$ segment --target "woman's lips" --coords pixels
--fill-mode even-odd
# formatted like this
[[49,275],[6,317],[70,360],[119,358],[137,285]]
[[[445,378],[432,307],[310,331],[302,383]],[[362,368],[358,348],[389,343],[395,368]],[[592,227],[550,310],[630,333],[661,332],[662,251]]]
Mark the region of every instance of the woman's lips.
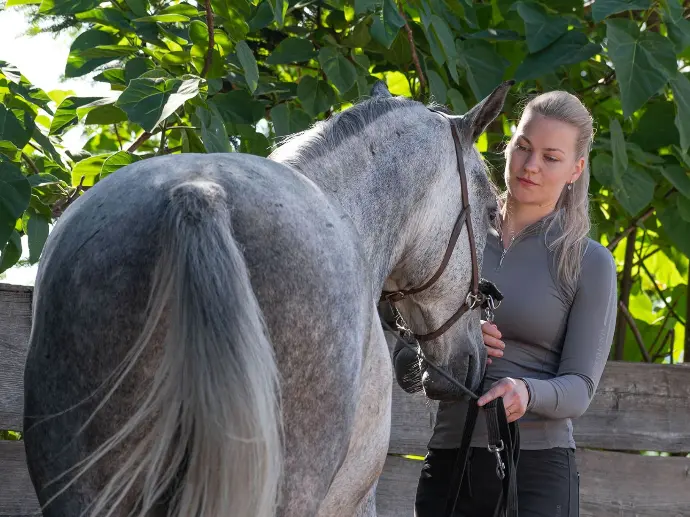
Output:
[[517,178],[521,185],[526,186],[528,187],[537,186],[537,184],[525,178],[521,178],[519,177]]

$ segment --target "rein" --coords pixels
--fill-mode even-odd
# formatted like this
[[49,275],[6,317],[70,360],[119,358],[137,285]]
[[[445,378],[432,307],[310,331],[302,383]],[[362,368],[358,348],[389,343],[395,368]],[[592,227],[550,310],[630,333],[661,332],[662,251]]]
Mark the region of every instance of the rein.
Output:
[[[445,113],[430,108],[449,120],[456,151],[457,166],[461,185],[462,207],[452,231],[444,256],[439,267],[433,276],[419,287],[395,291],[383,291],[380,300],[390,303],[398,319],[402,320],[395,304],[406,297],[426,290],[438,280],[446,269],[459,238],[463,225],[467,227],[472,263],[472,278],[470,288],[464,302],[452,316],[435,331],[424,334],[414,334],[399,324],[397,331],[381,318],[382,324],[396,335],[398,341],[416,354],[425,365],[446,379],[470,400],[460,448],[454,469],[454,474],[447,497],[445,517],[453,517],[458,501],[469,458],[470,445],[479,410],[477,403],[480,394],[473,392],[447,372],[426,358],[419,345],[415,346],[400,335],[400,330],[420,343],[437,339],[455,324],[465,312],[483,307],[489,321],[493,321],[493,311],[498,305],[491,295],[481,291],[475,238],[471,221],[467,180],[459,134],[456,126]],[[502,481],[502,489],[493,517],[518,517],[516,470],[519,454],[519,430],[517,422],[508,423],[502,397],[498,397],[484,406],[488,435],[487,449],[495,455],[497,477]],[[454,487],[458,488],[453,498],[451,491]],[[483,378],[479,390],[484,384]]]

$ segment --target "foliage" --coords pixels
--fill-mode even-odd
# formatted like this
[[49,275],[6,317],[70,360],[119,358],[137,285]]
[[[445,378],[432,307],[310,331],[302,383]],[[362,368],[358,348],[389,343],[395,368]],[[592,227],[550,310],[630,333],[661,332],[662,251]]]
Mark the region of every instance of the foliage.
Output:
[[[459,115],[487,94],[504,78],[518,81],[502,115],[480,140],[480,148],[498,171],[502,166],[500,150],[519,114],[518,109],[527,94],[558,88],[574,92],[590,107],[597,122],[597,139],[592,154],[592,197],[597,239],[607,245],[634,222],[640,227],[634,264],[623,260],[623,245],[614,250],[621,270],[631,272],[633,284],[629,307],[648,347],[656,338],[659,360],[681,350],[687,300],[688,256],[690,249],[690,84],[686,64],[690,58],[690,25],[680,0],[597,1],[585,6],[582,0],[519,1],[413,0],[397,3],[393,0],[89,0],[8,0],[6,8],[21,4],[37,22],[46,23],[56,30],[79,29],[65,66],[65,77],[92,76],[111,87],[112,97],[78,97],[66,91],[42,92],[8,64],[0,63],[0,250],[0,272],[14,264],[21,255],[21,235],[27,235],[31,262],[38,261],[51,223],[80,193],[124,165],[159,154],[189,152],[246,152],[266,156],[274,139],[298,131],[367,95],[374,81],[384,77],[393,93],[448,104]],[[89,137],[81,153],[68,153],[60,141],[67,129],[82,126]],[[624,355],[639,360],[637,345],[629,331]]]

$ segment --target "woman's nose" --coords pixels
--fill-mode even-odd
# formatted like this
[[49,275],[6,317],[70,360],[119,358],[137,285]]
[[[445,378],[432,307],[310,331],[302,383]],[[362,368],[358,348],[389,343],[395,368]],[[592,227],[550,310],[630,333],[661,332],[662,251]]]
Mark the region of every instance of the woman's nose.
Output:
[[524,170],[527,172],[535,173],[539,171],[539,166],[537,158],[534,153],[530,153],[524,165]]

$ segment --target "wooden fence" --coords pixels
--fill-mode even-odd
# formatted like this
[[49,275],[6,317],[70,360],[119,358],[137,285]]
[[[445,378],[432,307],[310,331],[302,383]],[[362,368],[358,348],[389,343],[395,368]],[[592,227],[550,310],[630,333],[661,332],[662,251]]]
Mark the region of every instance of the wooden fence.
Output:
[[[609,362],[596,395],[587,413],[574,423],[578,446],[577,459],[581,475],[581,517],[690,517],[690,457],[646,456],[631,451],[662,451],[671,453],[690,452],[690,366]],[[378,487],[378,512],[381,517],[412,516],[414,495],[421,462],[402,457],[406,455],[423,455],[431,432],[432,412],[421,397],[405,394],[395,385],[394,389],[392,432],[388,461]],[[0,285],[0,429],[22,430],[23,369],[31,322],[31,288]],[[0,517],[28,517],[41,515],[27,471],[22,442],[0,441]]]

